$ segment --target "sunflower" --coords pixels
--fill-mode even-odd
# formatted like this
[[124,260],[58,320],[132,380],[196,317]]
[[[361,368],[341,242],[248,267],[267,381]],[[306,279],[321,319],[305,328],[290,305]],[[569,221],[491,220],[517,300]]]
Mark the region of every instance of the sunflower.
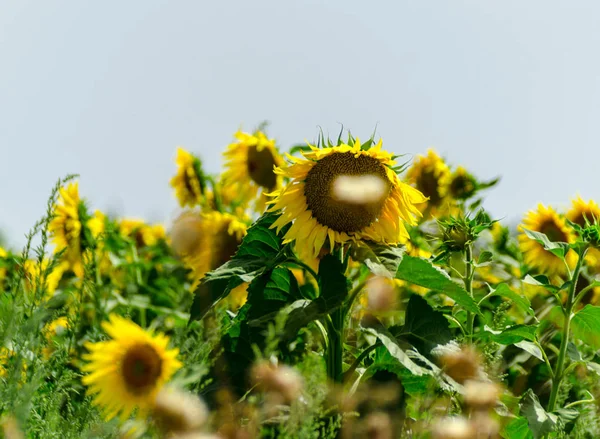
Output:
[[[532,210],[528,212],[519,228],[522,232],[522,228],[543,233],[553,242],[565,242],[570,243],[574,242],[576,238],[573,232],[568,226],[564,218],[560,217],[556,211],[551,207],[547,207],[540,203],[536,210]],[[549,275],[559,275],[565,273],[565,267],[563,262],[559,258],[543,248],[543,246],[525,235],[525,233],[521,233],[518,237],[520,249],[523,253],[524,260],[527,265]],[[574,266],[576,259],[576,254],[570,249],[566,259],[569,266]]]
[[103,322],[102,327],[112,339],[108,341],[85,344],[89,352],[82,357],[89,362],[82,367],[82,371],[90,373],[82,378],[82,382],[88,387],[88,393],[95,396],[94,403],[102,408],[107,420],[119,415],[124,422],[137,406],[144,414],[152,405],[158,393],[162,387],[182,365],[177,359],[178,349],[168,349],[169,338],[164,335],[147,332],[132,322],[114,314],[110,314],[109,322]]
[[[310,151],[302,153],[304,158],[289,157],[294,163],[276,170],[279,175],[290,178],[291,182],[275,193],[269,211],[282,210],[282,215],[270,226],[279,232],[286,224],[294,222],[284,236],[284,243],[295,241],[296,249],[302,257],[315,260],[329,239],[329,250],[333,252],[334,244],[365,239],[381,243],[396,244],[409,237],[403,221],[414,224],[420,213],[415,205],[426,201],[425,197],[416,189],[400,181],[395,171],[391,168],[395,163],[391,154],[381,149],[381,140],[374,146],[362,150],[360,140],[356,139],[351,145],[347,144],[323,148],[310,145]],[[359,203],[338,199],[332,191],[339,176],[372,176],[381,179],[385,184],[386,189],[379,198]]]
[[475,192],[477,188],[475,179],[463,166],[459,166],[452,174],[448,189],[449,194],[453,199],[464,200],[470,198]]
[[452,176],[449,167],[445,162],[433,149],[429,149],[426,156],[421,155],[417,155],[416,160],[408,170],[406,176],[408,183],[413,185],[425,196],[429,198],[427,203],[420,206],[421,211],[428,209],[431,215],[437,215],[442,214],[450,201],[449,190]]
[[180,147],[177,150],[176,163],[178,167],[177,174],[171,179],[170,184],[175,190],[176,197],[181,207],[189,206],[193,207],[201,204],[205,190],[204,175],[202,171],[200,160],[184,149]]
[[1,281],[6,277],[7,271],[5,267],[4,266],[4,262],[3,260],[7,258],[8,254],[1,246],[0,249],[0,287],[1,285]]
[[[572,201],[572,207],[566,214],[567,219],[583,228],[586,228],[586,223],[593,224],[600,221],[600,207],[593,199],[586,202],[580,197],[578,197]],[[585,260],[589,268],[597,274],[600,270],[600,250],[591,246],[588,250],[586,254]]]
[[54,215],[48,229],[55,245],[55,253],[65,249],[64,257],[70,263],[70,267],[77,277],[83,278],[84,270],[81,254],[82,223],[80,217],[80,209],[82,205],[79,197],[78,182],[69,184],[67,187],[60,188],[58,202],[54,208]]
[[264,211],[267,200],[266,194],[274,191],[280,188],[282,183],[282,177],[273,170],[277,166],[281,166],[285,163],[277,151],[274,139],[268,139],[264,133],[260,131],[250,134],[239,131],[234,135],[238,142],[231,143],[224,154],[226,161],[226,169],[222,176],[223,185],[229,188],[228,191],[238,193],[239,198],[246,202],[257,197],[260,190],[260,195],[255,204],[255,209],[260,212]]
[[[54,264],[52,270],[48,272],[51,261],[47,259],[43,259],[41,263],[33,260],[26,260],[23,265],[25,276],[25,284],[30,292],[36,293],[36,290],[41,289],[44,293],[44,300],[48,300],[52,298],[65,272],[69,269],[70,263],[64,260]],[[39,284],[43,276],[44,278],[44,285]]]
[[166,232],[163,225],[159,224],[150,225],[139,219],[124,218],[120,221],[118,226],[120,235],[126,238],[132,238],[138,247],[151,246],[158,244],[157,243],[161,240],[166,238]]

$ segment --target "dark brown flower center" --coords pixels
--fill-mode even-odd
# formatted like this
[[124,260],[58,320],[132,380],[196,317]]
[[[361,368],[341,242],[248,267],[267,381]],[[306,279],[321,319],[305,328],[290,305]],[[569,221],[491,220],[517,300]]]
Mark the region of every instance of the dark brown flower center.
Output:
[[215,232],[215,240],[213,244],[213,254],[211,264],[211,270],[214,270],[230,260],[235,254],[241,242],[237,239],[236,234],[230,235],[228,232],[229,222],[225,222],[222,226],[221,229]]
[[427,197],[429,197],[429,203],[434,206],[439,204],[441,200],[441,197],[439,193],[439,183],[438,179],[435,174],[433,170],[424,170],[421,174],[416,181],[416,185],[417,189],[421,192]]
[[584,228],[586,227],[586,219],[589,224],[594,224],[595,220],[594,215],[591,211],[582,211],[574,218],[573,222]]
[[550,241],[555,242],[567,242],[568,239],[566,234],[561,230],[554,220],[550,219],[551,220],[547,220],[540,225],[539,231],[547,236]]
[[248,172],[252,180],[260,186],[270,190],[276,189],[276,175],[273,170],[274,166],[276,163],[273,154],[269,148],[265,147],[259,151],[256,146],[250,146],[248,150],[247,162]]
[[474,183],[472,179],[465,175],[458,175],[454,177],[450,185],[450,192],[453,197],[459,199],[463,199],[467,198],[472,195],[472,194],[475,189]]
[[[362,155],[355,157],[353,152],[334,153],[319,160],[308,173],[305,182],[304,193],[307,201],[308,209],[312,211],[312,215],[319,223],[336,231],[350,233],[359,231],[371,225],[379,216],[391,189],[391,184],[387,176],[386,169],[377,159]],[[355,176],[373,175],[381,178],[388,186],[384,197],[368,202],[358,204],[345,202],[335,198],[332,192],[332,186],[336,178],[342,175]]]
[[132,346],[126,353],[122,363],[121,371],[128,390],[135,394],[142,394],[147,392],[154,386],[161,374],[162,370],[162,359],[153,347],[147,344]]

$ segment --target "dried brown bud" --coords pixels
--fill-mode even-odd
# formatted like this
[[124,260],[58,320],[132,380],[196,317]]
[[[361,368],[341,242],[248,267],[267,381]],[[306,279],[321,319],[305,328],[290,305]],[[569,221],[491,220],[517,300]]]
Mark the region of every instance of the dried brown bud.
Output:
[[440,359],[444,372],[457,382],[461,384],[470,379],[476,379],[480,374],[480,370],[481,360],[477,352],[471,347],[466,347],[457,352],[452,352],[443,354]]
[[184,433],[198,430],[206,422],[208,415],[208,410],[204,403],[197,397],[189,393],[171,388],[165,388],[157,395],[152,412],[158,426],[164,431],[168,433]]
[[464,384],[464,403],[471,408],[476,410],[493,408],[497,403],[500,392],[500,389],[498,385],[494,383],[474,380],[467,380]]
[[476,431],[472,424],[464,417],[459,416],[457,417],[449,417],[438,420],[434,425],[432,429],[432,435],[433,439],[476,439]]
[[393,281],[379,276],[369,279],[366,286],[368,303],[367,304],[369,311],[378,312],[389,311],[393,306],[395,301],[396,295]]
[[195,253],[202,243],[204,230],[203,229],[203,221],[201,215],[195,212],[183,212],[174,222],[170,233],[171,241],[171,246],[175,254],[179,257],[184,257]]
[[251,377],[254,383],[262,390],[279,394],[283,397],[284,402],[290,403],[298,398],[301,394],[303,383],[301,375],[294,369],[285,365],[276,366],[266,361],[263,361],[256,364],[251,371]]
[[488,413],[484,412],[477,412],[473,414],[471,420],[471,424],[475,430],[477,439],[500,439],[500,425],[497,420],[491,418]]
[[379,412],[375,412],[368,415],[365,420],[366,428],[366,437],[370,439],[393,439],[393,432],[392,423],[390,417],[387,413]]

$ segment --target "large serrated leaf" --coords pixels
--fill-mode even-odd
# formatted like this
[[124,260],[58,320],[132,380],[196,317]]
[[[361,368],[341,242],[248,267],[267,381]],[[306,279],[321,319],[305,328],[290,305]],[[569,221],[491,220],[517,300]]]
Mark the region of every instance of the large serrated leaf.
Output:
[[503,430],[501,434],[503,438],[508,439],[533,439],[533,435],[529,427],[527,419],[523,417],[518,417],[509,422]]
[[492,329],[486,326],[482,332],[477,334],[478,337],[483,338],[488,338],[497,343],[505,345],[515,344],[525,340],[528,341],[535,341],[537,326],[535,325],[516,325],[505,328],[501,331],[492,330]]
[[571,322],[572,325],[573,335],[580,340],[581,340],[595,349],[600,349],[600,306],[587,305],[574,315]]
[[558,417],[554,414],[546,412],[541,405],[538,398],[530,388],[525,394],[522,400],[521,413],[527,420],[534,439],[538,439],[551,432],[556,428]]
[[397,331],[393,331],[394,336],[403,340],[414,346],[417,350],[426,356],[428,356],[433,348],[439,345],[444,345],[454,338],[449,327],[449,323],[442,313],[433,309],[424,298],[415,294],[410,297],[406,310],[404,325]]
[[556,256],[560,258],[564,258],[569,249],[569,244],[564,242],[554,242],[550,241],[548,237],[543,233],[535,231],[530,230],[523,228],[525,235],[539,244],[543,246],[544,249],[550,252]]
[[360,242],[352,247],[352,255],[353,259],[364,263],[374,275],[389,278],[394,278],[404,253],[404,249],[400,247],[396,247],[368,242]]
[[266,213],[249,229],[238,250],[231,260],[206,275],[194,293],[194,300],[190,312],[190,320],[200,320],[212,306],[228,295],[230,291],[243,283],[250,283],[264,272],[276,266],[282,260],[282,235],[284,230],[278,235],[275,230],[270,228],[279,215],[278,213]]
[[466,310],[480,315],[480,310],[471,296],[460,286],[455,282],[442,270],[436,267],[426,260],[421,258],[405,255],[402,260],[399,266],[396,274],[396,278],[445,294]]
[[519,294],[513,291],[507,284],[503,283],[499,285],[498,284],[497,288],[491,291],[490,296],[497,296],[511,300],[514,304],[516,306],[521,310],[534,317],[534,312],[529,301],[526,297]]

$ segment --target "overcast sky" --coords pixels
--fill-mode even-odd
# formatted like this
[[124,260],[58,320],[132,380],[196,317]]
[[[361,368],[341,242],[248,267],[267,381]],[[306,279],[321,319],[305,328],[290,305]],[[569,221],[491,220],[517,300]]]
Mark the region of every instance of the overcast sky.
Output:
[[174,156],[178,144],[200,155],[211,173],[220,170],[221,153],[239,126],[250,130],[265,118],[271,122],[269,133],[284,147],[315,137],[319,127],[336,136],[341,122],[357,136],[368,137],[376,125],[386,147],[397,153],[418,154],[433,146],[453,163],[463,164],[481,178],[504,177],[499,187],[490,191],[485,204],[496,217],[517,218],[540,201],[564,206],[577,191],[587,198],[599,197],[600,63],[600,1],[480,1],[384,1],[203,1],[46,1],[0,0],[0,227],[13,245],[21,245],[26,231],[43,214],[45,201],[56,179],[68,173],[80,173],[80,192],[94,207],[154,220],[169,220],[177,206],[168,181],[175,171]]

